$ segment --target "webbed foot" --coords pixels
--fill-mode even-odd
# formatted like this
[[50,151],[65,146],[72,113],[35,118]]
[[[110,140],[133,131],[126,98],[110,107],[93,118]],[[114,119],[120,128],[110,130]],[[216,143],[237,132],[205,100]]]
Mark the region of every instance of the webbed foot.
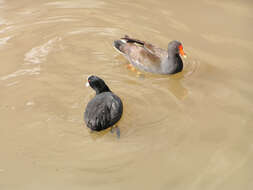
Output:
[[118,126],[115,127],[116,130],[117,138],[120,138],[120,130]]
[[118,138],[120,138],[120,130],[118,126],[116,125],[113,129],[113,125],[111,128],[110,132],[113,133],[114,133],[114,130],[116,130],[117,139]]

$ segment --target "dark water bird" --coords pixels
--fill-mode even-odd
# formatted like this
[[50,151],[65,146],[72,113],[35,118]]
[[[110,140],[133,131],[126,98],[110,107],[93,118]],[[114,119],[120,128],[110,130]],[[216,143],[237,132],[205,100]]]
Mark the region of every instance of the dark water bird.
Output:
[[130,63],[135,67],[141,70],[153,73],[162,74],[174,74],[183,71],[183,62],[180,55],[186,57],[185,53],[184,53],[182,44],[178,41],[173,41],[169,42],[168,46],[168,50],[156,47],[156,46],[141,40],[131,38],[127,35],[124,37],[114,41],[114,47],[127,58]]
[[[94,98],[88,103],[84,114],[84,119],[87,126],[89,128],[93,131],[100,131],[108,128],[111,127],[117,123],[120,119],[122,115],[123,111],[123,105],[121,99],[116,95],[112,92],[102,79],[96,76],[89,76],[88,79],[87,86],[89,86],[95,90],[96,94]],[[119,136],[119,131],[117,131],[117,135]]]

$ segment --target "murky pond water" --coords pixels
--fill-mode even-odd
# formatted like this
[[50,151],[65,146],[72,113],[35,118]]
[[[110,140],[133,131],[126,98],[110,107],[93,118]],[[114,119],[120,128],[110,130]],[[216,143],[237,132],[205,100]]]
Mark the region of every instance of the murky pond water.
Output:
[[[125,1],[101,0],[0,0],[0,150],[0,189],[5,190],[74,189],[135,189],[212,190],[253,189],[253,183],[253,72],[252,58],[253,52],[253,1],[214,0],[178,1],[129,0]],[[151,42],[165,49],[169,41],[175,39],[181,41],[188,56],[182,73],[172,76],[145,74],[141,78],[126,68],[127,61],[113,49],[112,42],[125,34]],[[121,97],[124,103],[124,114],[120,122],[121,138],[117,139],[115,135],[107,131],[91,134],[83,123],[83,112],[89,100],[94,96],[94,92],[85,86],[86,78],[91,74],[95,74],[103,78],[113,91]]]

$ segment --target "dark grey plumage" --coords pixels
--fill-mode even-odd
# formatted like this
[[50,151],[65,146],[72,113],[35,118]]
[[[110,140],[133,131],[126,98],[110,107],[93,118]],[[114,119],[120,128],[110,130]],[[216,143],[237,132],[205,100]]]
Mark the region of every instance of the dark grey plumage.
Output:
[[84,119],[87,126],[88,127],[92,130],[99,131],[106,129],[112,126],[117,123],[120,119],[122,115],[123,111],[123,105],[121,99],[116,95],[112,92],[102,79],[96,76],[89,76],[88,81],[89,85],[96,91],[96,95],[95,96],[88,104],[85,111],[84,115]]

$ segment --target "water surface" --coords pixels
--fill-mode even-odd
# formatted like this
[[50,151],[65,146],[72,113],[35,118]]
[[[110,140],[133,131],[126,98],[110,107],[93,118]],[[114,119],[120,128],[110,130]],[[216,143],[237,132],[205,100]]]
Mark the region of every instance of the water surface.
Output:
[[[236,1],[228,0],[220,2],[215,0],[179,1],[126,0],[120,1],[104,0],[36,0],[0,0],[0,119],[0,188],[4,190],[63,189],[81,190],[86,189],[123,189],[224,190],[253,189],[253,183],[253,100],[252,76],[253,70],[252,62],[253,46],[253,3],[249,1]],[[153,75],[145,73],[140,77],[126,68],[127,61],[112,48],[113,41],[126,34],[151,42],[165,49],[169,41],[176,39],[181,41],[188,56],[182,73],[172,76]],[[89,100],[94,96],[94,92],[84,86],[86,78],[91,74],[95,74],[103,78],[114,92],[120,96],[124,103],[124,114],[119,124],[122,136],[119,140],[108,131],[90,134],[83,121],[83,112]]]

